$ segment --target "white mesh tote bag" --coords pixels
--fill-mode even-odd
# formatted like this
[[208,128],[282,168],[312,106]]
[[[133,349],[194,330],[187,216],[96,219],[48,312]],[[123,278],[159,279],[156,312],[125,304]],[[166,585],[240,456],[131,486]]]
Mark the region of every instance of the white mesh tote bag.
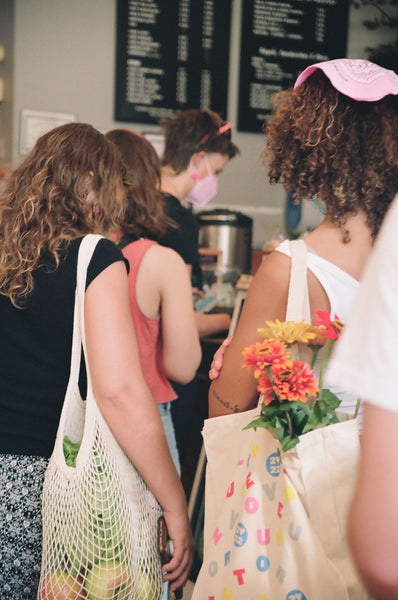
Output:
[[93,252],[101,236],[89,234],[83,239],[79,250],[70,378],[65,397],[54,449],[47,468],[43,490],[43,550],[38,599],[43,600],[80,599],[93,600],[159,600],[162,590],[161,564],[157,544],[157,521],[161,513],[160,506],[133,465],[121,449],[98,409],[93,393],[87,360],[87,396],[84,402],[80,396],[78,382],[82,345],[85,353],[84,304],[86,273]]

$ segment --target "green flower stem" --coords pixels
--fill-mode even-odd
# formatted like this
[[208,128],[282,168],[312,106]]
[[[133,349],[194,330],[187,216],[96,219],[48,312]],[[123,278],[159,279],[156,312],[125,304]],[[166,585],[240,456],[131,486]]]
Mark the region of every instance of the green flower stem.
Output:
[[310,368],[313,369],[314,369],[315,363],[317,359],[319,351],[321,347],[322,346],[316,345],[312,346],[311,345],[312,354],[312,358]]
[[327,364],[334,340],[330,338],[328,338],[325,344],[324,348],[324,352],[321,365],[319,379],[319,397],[321,397],[321,395],[323,387],[323,382],[325,369]]
[[357,400],[356,407],[354,414],[354,417],[352,418],[356,418],[358,415],[359,410],[361,402],[362,401],[358,398]]
[[293,432],[292,425],[289,412],[288,410],[285,410],[285,414],[287,419],[288,427],[291,439],[292,438],[294,438],[294,434]]
[[267,365],[265,369],[269,378],[270,382],[273,388],[274,384],[274,381],[272,372],[271,367],[272,366]]

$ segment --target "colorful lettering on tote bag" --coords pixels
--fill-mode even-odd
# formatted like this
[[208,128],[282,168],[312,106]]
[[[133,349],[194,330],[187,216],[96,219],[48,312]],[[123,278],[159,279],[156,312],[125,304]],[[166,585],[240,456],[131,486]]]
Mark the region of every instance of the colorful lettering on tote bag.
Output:
[[307,600],[305,595],[299,590],[293,590],[289,592],[286,597],[286,600]]
[[[270,453],[265,459],[258,451],[259,447],[256,443],[247,457],[242,457],[236,462],[233,480],[229,484],[226,491],[226,508],[230,504],[229,528],[225,530],[226,518],[225,511],[220,517],[220,522],[213,532],[212,541],[215,547],[220,547],[220,557],[212,560],[206,568],[211,579],[223,577],[223,570],[227,570],[235,585],[230,584],[234,589],[223,586],[222,597],[208,596],[208,600],[238,600],[238,593],[234,588],[244,589],[246,581],[253,569],[267,577],[272,577],[282,585],[287,575],[286,567],[277,563],[272,565],[271,560],[264,552],[273,539],[277,546],[284,544],[287,537],[298,542],[302,529],[300,524],[283,518],[287,504],[297,500],[297,492],[291,484],[282,488],[276,481],[283,471],[279,452]],[[264,521],[256,521],[256,515],[262,511],[265,503],[270,505],[270,511],[277,515],[281,527],[258,527]],[[299,589],[294,589],[287,594],[285,600],[306,600],[306,596]],[[274,598],[269,598],[260,588],[257,600],[277,600]],[[243,497],[243,504],[239,501],[237,509],[236,496]],[[263,466],[263,471],[257,467],[258,460]],[[246,547],[250,549],[249,555]]]
[[269,455],[266,461],[266,467],[269,474],[274,477],[278,477],[280,473],[281,469],[281,462],[280,458],[279,453],[276,452]]

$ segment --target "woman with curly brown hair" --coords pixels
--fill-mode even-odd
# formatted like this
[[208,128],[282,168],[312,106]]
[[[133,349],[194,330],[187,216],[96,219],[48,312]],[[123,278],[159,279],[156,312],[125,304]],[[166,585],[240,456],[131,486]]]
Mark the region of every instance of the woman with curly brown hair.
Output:
[[121,226],[123,235],[118,244],[130,264],[129,281],[130,305],[136,333],[141,364],[145,378],[159,407],[172,456],[178,470],[180,466],[171,414],[171,403],[177,396],[167,378],[182,384],[189,382],[194,376],[200,360],[201,352],[198,333],[195,321],[190,280],[183,260],[177,252],[158,244],[155,240],[164,234],[168,225],[160,190],[160,160],[151,143],[139,133],[122,129],[117,129],[106,133],[105,137],[113,142],[120,151],[127,174],[136,184],[128,191],[128,204],[125,219]]
[[[398,189],[398,75],[363,60],[339,59],[310,66],[299,76],[294,88],[277,94],[275,107],[269,123],[265,128],[267,139],[263,157],[271,183],[281,183],[289,192],[293,187],[296,200],[316,198],[325,207],[326,215],[322,223],[306,236],[309,297],[312,317],[318,309],[326,311],[346,322],[360,284],[362,273],[381,223]],[[223,351],[217,353],[210,376],[214,379],[209,391],[209,414],[214,416],[247,410],[258,402],[256,382],[250,373],[241,368],[243,348],[261,340],[256,331],[268,320],[285,320],[290,276],[290,242],[285,241],[265,259],[255,276],[247,296],[236,332],[230,345],[225,352],[222,369],[218,376]],[[324,384],[340,396],[342,410],[353,414],[357,399],[343,392],[343,384],[333,381]]]
[[[41,492],[45,469],[53,449],[61,410],[69,378],[78,249],[86,233],[104,233],[118,228],[125,215],[125,190],[129,182],[125,180],[119,153],[115,146],[89,124],[71,123],[57,128],[41,136],[32,151],[7,179],[6,187],[0,198],[0,530],[1,546],[0,597],[30,600],[36,596],[40,571],[41,535]],[[185,583],[190,570],[192,540],[184,492],[170,455],[158,410],[142,373],[129,305],[126,265],[121,251],[109,240],[104,238],[99,241],[88,267],[85,298],[85,329],[89,367],[98,405],[104,417],[123,450],[135,465],[162,506],[174,546],[174,557],[165,567],[174,588]]]

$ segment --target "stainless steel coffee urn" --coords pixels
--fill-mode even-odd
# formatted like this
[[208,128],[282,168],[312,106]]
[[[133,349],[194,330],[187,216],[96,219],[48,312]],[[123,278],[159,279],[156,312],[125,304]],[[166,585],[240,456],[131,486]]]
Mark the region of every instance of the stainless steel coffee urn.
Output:
[[199,247],[220,250],[222,251],[221,262],[225,271],[234,271],[239,275],[242,273],[250,273],[251,269],[252,243],[252,218],[239,212],[225,209],[214,209],[216,210],[203,211],[197,214],[199,229]]

